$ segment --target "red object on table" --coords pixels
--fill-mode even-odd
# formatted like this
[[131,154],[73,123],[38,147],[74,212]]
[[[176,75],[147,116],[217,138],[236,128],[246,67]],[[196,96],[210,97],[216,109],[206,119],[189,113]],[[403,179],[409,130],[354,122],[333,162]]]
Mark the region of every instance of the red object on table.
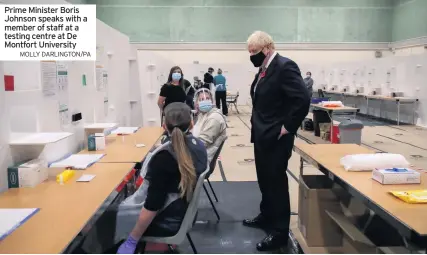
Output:
[[332,129],[331,132],[331,143],[334,144],[338,144],[340,143],[339,134],[339,129],[338,125],[332,125],[331,128]]
[[4,75],[4,81],[5,91],[14,91],[14,76],[10,75]]

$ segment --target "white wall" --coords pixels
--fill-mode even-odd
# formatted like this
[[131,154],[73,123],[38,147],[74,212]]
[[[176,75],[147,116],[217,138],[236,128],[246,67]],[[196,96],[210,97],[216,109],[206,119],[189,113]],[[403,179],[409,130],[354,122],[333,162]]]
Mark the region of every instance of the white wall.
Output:
[[[391,92],[404,92],[404,96],[419,99],[418,107],[414,110],[416,118],[415,123],[422,126],[427,126],[427,85],[425,81],[427,80],[427,54],[417,54],[406,56],[396,56],[371,60],[360,62],[346,62],[336,63],[326,66],[318,66],[315,70],[324,69],[327,73],[336,70],[346,70],[346,74],[345,82],[339,86],[339,90],[348,85],[352,87],[361,86],[365,88],[365,93],[369,93],[373,88],[381,88],[382,95],[387,95]],[[397,116],[397,105],[393,102],[387,102],[375,101],[369,100],[370,107],[369,114],[375,116],[396,120]],[[412,123],[413,119],[414,109],[412,105],[401,106],[401,114],[400,118],[402,122]],[[361,98],[351,98],[345,102],[350,102],[360,108],[362,113],[367,113],[366,104],[366,99]],[[326,81],[330,89],[335,83],[330,80]],[[334,96],[335,99],[343,99],[340,97]],[[320,88],[318,82],[316,88]],[[318,79],[314,74],[314,79]],[[380,116],[380,108],[382,109]]]
[[[130,75],[129,70],[130,65],[129,60],[130,52],[129,38],[98,20],[97,23],[97,45],[104,50],[98,54],[97,61],[71,61],[65,62],[68,67],[68,101],[70,114],[81,112],[84,119],[78,123],[65,126],[61,126],[59,117],[58,96],[44,97],[41,88],[41,65],[39,61],[13,62],[1,62],[0,75],[6,74],[15,76],[15,92],[5,92],[2,78],[0,85],[0,191],[7,188],[6,168],[12,164],[39,157],[51,161],[58,159],[70,153],[77,152],[84,145],[84,134],[83,125],[87,123],[110,121],[125,125],[130,125],[131,113],[129,79]],[[71,132],[75,135],[56,143],[45,146],[9,146],[8,144],[11,136],[19,136],[21,132],[60,132],[62,131]],[[108,72],[108,88],[109,106],[105,115],[104,100],[105,92],[96,91],[96,81],[95,68],[96,64],[102,64]],[[62,4],[66,2],[60,0],[39,1],[36,3]],[[25,1],[7,0],[6,3],[34,3],[34,1]],[[82,80],[82,75],[86,75],[87,86],[83,86]]]
[[[140,54],[150,54],[155,59],[166,59],[171,63],[170,67],[175,64],[181,67],[183,70],[185,78],[192,82],[194,76],[199,76],[203,81],[203,75],[207,70],[209,66],[215,69],[221,68],[227,79],[228,90],[234,92],[239,91],[240,95],[239,104],[244,105],[248,104],[250,99],[249,94],[250,85],[257,71],[252,65],[250,61],[248,52],[244,50],[171,50],[139,50]],[[350,61],[361,61],[375,59],[374,50],[299,50],[277,50],[280,54],[294,60],[300,66],[302,73],[311,70],[315,76],[321,76],[320,71],[315,68],[319,63],[327,65],[335,62]],[[134,45],[134,48],[139,48],[139,45]],[[197,60],[198,64],[193,63]],[[385,55],[389,54],[386,51]],[[144,79],[142,75],[141,79]]]
[[139,75],[140,91],[141,107],[143,119],[143,126],[160,126],[160,111],[157,105],[158,96],[162,85],[166,83],[171,67],[175,65],[173,62],[155,53],[147,51],[138,51],[137,56]]
[[[423,53],[424,47],[413,47],[406,49],[395,50],[395,54],[391,51],[383,51],[383,58],[375,58],[375,50],[277,50],[282,55],[288,57],[297,62],[303,75],[310,70],[315,81],[315,89],[321,88],[322,84],[337,85],[341,88],[349,85],[353,91],[359,86],[365,87],[366,93],[379,86],[385,96],[392,91],[402,91],[409,97],[416,97],[420,99],[419,107],[416,111],[416,124],[421,125],[427,125],[427,118],[424,97],[424,90],[426,86],[422,81],[427,79],[422,71],[427,64],[427,59]],[[163,64],[182,66],[185,77],[192,82],[193,76],[198,76],[202,78],[208,67],[222,68],[227,79],[230,91],[239,91],[241,95],[239,104],[244,105],[249,103],[249,86],[256,72],[250,62],[248,53],[243,50],[217,50],[201,49],[196,50],[182,49],[172,50],[173,46],[167,46],[170,48],[159,50],[139,50],[139,61],[144,58],[151,58],[151,61],[159,66]],[[397,115],[396,103],[383,103],[381,117],[395,120]],[[413,110],[412,106],[401,106],[401,120],[405,122],[412,122]],[[349,99],[350,103],[359,106],[362,112],[367,112],[366,101],[362,99]],[[370,114],[379,116],[380,102],[370,102]],[[149,62],[145,62],[140,68],[141,81],[147,79],[145,65]],[[155,108],[156,95],[151,101],[146,102],[146,108],[151,109]],[[149,80],[141,83],[141,88],[144,89],[145,84],[151,84]],[[132,45],[136,48],[140,48],[140,45]],[[144,114],[144,123],[146,118]]]

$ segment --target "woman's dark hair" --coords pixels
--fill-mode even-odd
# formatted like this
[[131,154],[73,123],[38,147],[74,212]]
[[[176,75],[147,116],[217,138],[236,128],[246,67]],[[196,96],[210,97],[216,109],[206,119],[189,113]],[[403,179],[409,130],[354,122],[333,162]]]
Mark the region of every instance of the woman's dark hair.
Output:
[[172,74],[177,70],[181,71],[181,78],[179,82],[179,84],[183,89],[184,87],[184,75],[181,68],[178,66],[173,66],[170,71],[168,78],[167,83],[171,83],[172,81]]

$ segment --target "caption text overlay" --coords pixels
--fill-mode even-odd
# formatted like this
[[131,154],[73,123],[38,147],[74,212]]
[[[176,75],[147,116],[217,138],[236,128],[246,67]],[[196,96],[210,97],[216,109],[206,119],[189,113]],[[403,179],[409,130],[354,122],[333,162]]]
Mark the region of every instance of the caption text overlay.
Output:
[[96,5],[0,5],[0,36],[2,39],[0,43],[0,60],[6,61],[29,60],[96,60]]

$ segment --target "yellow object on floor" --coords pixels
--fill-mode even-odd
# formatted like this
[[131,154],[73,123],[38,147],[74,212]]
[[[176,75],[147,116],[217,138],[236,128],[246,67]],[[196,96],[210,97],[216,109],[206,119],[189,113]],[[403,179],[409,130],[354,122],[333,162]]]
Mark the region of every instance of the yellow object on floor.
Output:
[[415,204],[422,204],[427,203],[427,190],[415,190],[413,191],[391,191],[390,193],[402,200],[408,203]]
[[62,184],[66,182],[72,178],[74,176],[75,172],[74,170],[67,170],[63,171],[60,175],[59,173],[56,178],[57,183]]

